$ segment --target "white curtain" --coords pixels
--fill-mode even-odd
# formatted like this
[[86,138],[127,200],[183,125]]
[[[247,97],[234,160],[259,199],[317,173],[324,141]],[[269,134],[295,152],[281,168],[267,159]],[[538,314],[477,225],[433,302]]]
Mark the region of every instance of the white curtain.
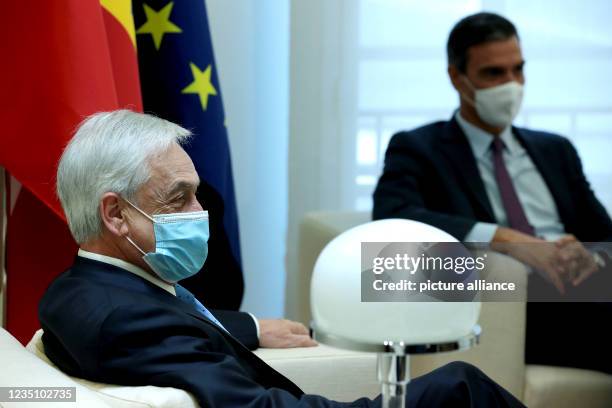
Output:
[[287,227],[287,208],[289,72],[289,0],[256,0],[248,1],[206,0],[213,43],[224,102],[231,151],[238,210],[245,289],[245,296],[241,308],[260,317],[281,317],[284,313],[286,231]]

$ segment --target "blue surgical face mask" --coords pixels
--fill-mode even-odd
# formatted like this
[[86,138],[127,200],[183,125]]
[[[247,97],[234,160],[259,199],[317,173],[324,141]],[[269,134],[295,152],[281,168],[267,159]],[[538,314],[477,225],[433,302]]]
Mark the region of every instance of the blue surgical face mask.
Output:
[[155,252],[146,253],[127,236],[127,240],[143,254],[143,259],[159,277],[165,281],[173,283],[192,276],[198,272],[203,266],[208,254],[209,224],[208,211],[164,214],[158,214],[150,216],[133,204],[126,200],[129,204],[146,217],[153,222],[155,238]]

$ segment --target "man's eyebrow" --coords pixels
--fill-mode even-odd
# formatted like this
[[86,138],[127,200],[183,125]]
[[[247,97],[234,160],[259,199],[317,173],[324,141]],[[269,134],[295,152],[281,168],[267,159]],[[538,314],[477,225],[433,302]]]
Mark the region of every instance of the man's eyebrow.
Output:
[[187,191],[195,191],[200,184],[199,180],[195,184],[191,182],[183,180],[179,180],[181,181],[174,182],[168,189],[166,193],[166,197],[169,198],[175,195],[180,192]]
[[[490,65],[486,65],[479,68],[479,71],[482,72],[496,70],[504,70],[506,66],[502,65],[497,65],[494,64]],[[521,60],[521,61],[513,65],[513,67],[522,67],[524,66],[526,62],[525,60]]]
[[502,71],[506,68],[504,66],[500,65],[485,65],[487,66],[480,67],[479,71],[482,72],[498,71]]

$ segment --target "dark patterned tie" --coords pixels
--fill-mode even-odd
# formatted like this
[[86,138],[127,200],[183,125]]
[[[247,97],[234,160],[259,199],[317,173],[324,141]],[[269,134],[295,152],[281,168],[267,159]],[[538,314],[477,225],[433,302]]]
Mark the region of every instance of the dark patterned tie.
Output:
[[492,144],[494,172],[500,193],[502,201],[507,217],[509,227],[530,235],[534,235],[534,229],[529,223],[512,182],[504,161],[503,156],[504,143],[499,136],[494,138]]
[[177,298],[193,306],[198,312],[221,328],[227,331],[223,326],[205,306],[200,302],[195,297],[192,293],[185,288],[176,283],[175,288]]

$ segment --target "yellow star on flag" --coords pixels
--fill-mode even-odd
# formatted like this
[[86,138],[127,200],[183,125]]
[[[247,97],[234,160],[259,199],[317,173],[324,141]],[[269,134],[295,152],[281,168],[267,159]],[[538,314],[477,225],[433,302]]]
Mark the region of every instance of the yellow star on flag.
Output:
[[183,94],[189,93],[198,94],[200,99],[201,104],[204,111],[207,109],[208,97],[211,95],[217,95],[217,92],[211,81],[212,65],[208,65],[206,69],[202,72],[195,63],[190,63],[190,66],[194,81],[182,90]]
[[182,33],[181,29],[169,20],[170,15],[173,7],[173,2],[170,2],[159,11],[156,11],[146,4],[143,4],[144,9],[147,20],[136,32],[138,34],[151,34],[156,48],[159,51],[164,34],[171,33]]

